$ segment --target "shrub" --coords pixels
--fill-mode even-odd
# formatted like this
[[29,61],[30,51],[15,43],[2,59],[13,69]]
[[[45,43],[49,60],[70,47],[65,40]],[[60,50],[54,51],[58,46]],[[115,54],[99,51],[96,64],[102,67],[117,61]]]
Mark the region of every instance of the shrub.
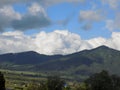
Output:
[[5,90],[5,81],[4,76],[0,71],[0,90]]
[[48,90],[62,90],[64,88],[65,82],[64,80],[57,76],[50,76],[49,78],[48,76],[47,85]]

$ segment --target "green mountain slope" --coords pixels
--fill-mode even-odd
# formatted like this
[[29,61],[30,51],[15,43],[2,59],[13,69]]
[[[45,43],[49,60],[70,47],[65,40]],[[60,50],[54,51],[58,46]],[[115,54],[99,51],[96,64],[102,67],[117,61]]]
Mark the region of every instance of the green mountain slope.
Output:
[[119,72],[120,64],[120,51],[115,50],[107,47],[105,46],[100,46],[100,47],[90,50],[86,50],[79,52],[68,55],[63,55],[65,56],[59,55],[48,56],[46,55],[42,55],[35,52],[26,52],[14,54],[8,54],[0,55],[0,67],[5,69],[20,70],[31,71],[35,71],[50,74],[59,74],[64,76],[68,76],[74,78],[74,79],[77,78],[83,79],[92,74],[93,73],[99,72],[104,69],[104,70],[108,70],[110,73],[120,75],[120,70]]

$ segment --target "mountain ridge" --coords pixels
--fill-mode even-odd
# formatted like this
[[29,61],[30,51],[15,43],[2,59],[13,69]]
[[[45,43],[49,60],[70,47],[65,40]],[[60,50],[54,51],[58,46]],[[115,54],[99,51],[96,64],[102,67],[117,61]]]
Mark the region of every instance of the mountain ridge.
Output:
[[15,54],[28,53],[35,53],[40,55],[51,56],[63,56],[70,55],[83,52],[88,51],[99,49],[108,49],[116,51],[120,51],[120,50],[117,50],[112,48],[105,45],[101,45],[103,46],[99,46],[95,48],[91,49],[87,49],[80,51],[69,54],[64,55],[60,54],[51,55],[43,54],[39,53],[35,51],[27,51],[14,53],[8,53],[0,54],[1,55],[11,54]]
[[[52,56],[40,54],[33,51],[18,53],[10,54],[6,54],[0,55],[0,68],[2,69],[19,70],[28,71],[32,71],[46,73],[55,73],[55,72],[59,74],[72,76],[73,77],[80,77],[78,76],[86,77],[91,74],[94,73],[98,72],[102,70],[107,70],[111,73],[120,75],[119,67],[120,63],[120,51],[116,50],[113,49],[106,46],[101,46],[91,50],[85,50],[75,53],[67,55],[50,55]],[[80,78],[81,80],[81,77]]]

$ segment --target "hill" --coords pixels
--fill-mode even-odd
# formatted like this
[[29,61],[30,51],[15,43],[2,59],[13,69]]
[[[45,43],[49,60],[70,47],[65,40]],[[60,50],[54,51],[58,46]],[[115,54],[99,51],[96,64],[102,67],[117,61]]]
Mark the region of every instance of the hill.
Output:
[[65,77],[68,76],[66,77],[75,78],[73,79],[78,78],[83,79],[94,73],[99,72],[104,69],[104,70],[108,70],[111,74],[115,74],[120,75],[119,67],[120,63],[120,51],[115,50],[105,46],[101,46],[91,50],[86,50],[79,52],[68,55],[51,55],[53,56],[42,55],[32,51],[28,52],[17,53],[13,54],[14,53],[0,55],[0,66],[2,69],[19,70],[40,72],[48,74],[59,74]]

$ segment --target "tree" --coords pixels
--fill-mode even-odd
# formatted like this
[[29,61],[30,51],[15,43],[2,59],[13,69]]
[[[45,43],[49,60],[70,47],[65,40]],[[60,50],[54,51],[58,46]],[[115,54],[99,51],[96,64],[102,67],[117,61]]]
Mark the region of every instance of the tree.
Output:
[[62,90],[65,84],[65,81],[59,77],[57,76],[50,76],[49,78],[48,76],[47,85],[48,90]]
[[103,70],[102,72],[98,73],[95,74],[91,76],[91,77],[86,80],[85,81],[85,85],[86,83],[87,90],[115,90],[113,86],[114,81],[113,83],[111,76],[107,73],[109,72]]
[[5,81],[4,76],[0,71],[0,90],[5,90]]
[[116,75],[112,75],[111,78],[112,78],[113,86],[114,90],[120,90],[120,77]]

